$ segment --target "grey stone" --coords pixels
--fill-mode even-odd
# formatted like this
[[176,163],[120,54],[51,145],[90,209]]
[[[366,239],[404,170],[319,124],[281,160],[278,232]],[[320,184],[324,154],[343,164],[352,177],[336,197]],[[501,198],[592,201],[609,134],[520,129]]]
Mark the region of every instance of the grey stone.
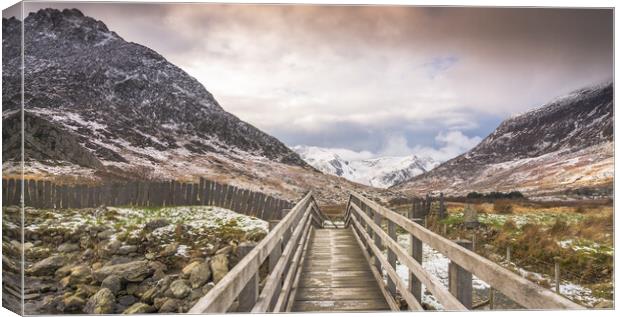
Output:
[[228,272],[228,258],[226,254],[217,254],[212,258],[211,263],[211,270],[213,275],[213,279],[214,283],[218,283]]
[[109,289],[113,294],[118,294],[122,288],[122,279],[117,275],[108,275],[101,283],[101,287]]
[[191,290],[186,280],[178,279],[180,280],[176,280],[170,284],[170,290],[173,296],[180,299],[185,297],[190,294]]
[[114,295],[110,290],[106,288],[102,288],[89,299],[86,304],[84,308],[84,312],[88,314],[110,314],[114,312],[115,304],[115,299]]

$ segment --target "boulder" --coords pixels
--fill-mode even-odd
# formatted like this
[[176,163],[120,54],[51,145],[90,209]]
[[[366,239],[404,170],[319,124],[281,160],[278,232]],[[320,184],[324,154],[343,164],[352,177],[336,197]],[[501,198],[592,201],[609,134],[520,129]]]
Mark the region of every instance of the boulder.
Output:
[[65,253],[75,252],[80,250],[80,248],[78,244],[70,243],[64,243],[59,246],[58,246],[57,250],[60,252]]
[[132,305],[138,301],[138,300],[135,296],[129,295],[125,295],[117,298],[117,302],[121,305],[124,306],[128,306]]
[[53,275],[56,270],[60,268],[65,264],[66,258],[61,255],[54,255],[49,257],[35,263],[26,271],[30,275],[38,276],[49,275]]
[[133,282],[139,282],[143,280],[147,277],[153,274],[154,269],[148,261],[143,260],[141,261],[136,261],[125,263],[113,265],[105,266],[93,272],[94,278],[98,281],[103,281],[107,277],[111,275],[117,275],[126,281]]
[[80,312],[86,303],[85,300],[77,296],[73,295],[65,298],[63,300],[64,311],[67,312]]
[[216,255],[223,254],[227,255],[231,253],[232,249],[232,246],[229,245],[229,246],[224,247],[220,249],[216,252]]
[[109,230],[102,231],[97,233],[97,238],[101,240],[107,240],[111,238],[115,233],[115,231],[111,229]]
[[253,241],[257,242],[261,240],[267,235],[267,231],[261,228],[256,228],[249,230],[245,235],[245,239],[248,241]]
[[201,264],[201,262],[199,261],[194,261],[186,265],[182,270],[182,277],[185,278],[189,278],[190,275],[192,270],[197,266]]
[[194,267],[191,271],[189,279],[192,288],[198,288],[202,286],[210,280],[211,276],[211,272],[210,267],[208,263],[203,262]]
[[158,311],[160,313],[177,313],[179,312],[179,308],[181,305],[181,301],[177,299],[171,298],[167,298],[161,305],[161,306]]
[[154,299],[154,303],[153,306],[158,310],[162,307],[166,300],[167,302],[168,298],[164,297],[159,297]]
[[156,310],[153,306],[143,303],[139,302],[134,304],[125,310],[124,309],[123,314],[133,314],[150,313],[155,311]]
[[144,227],[145,230],[149,232],[159,228],[164,227],[170,224],[170,222],[166,219],[160,218],[158,219],[152,220],[146,223]]
[[115,304],[115,299],[114,295],[110,290],[106,288],[102,288],[90,298],[86,303],[84,308],[84,312],[88,314],[110,314],[114,312]]
[[191,293],[191,289],[188,284],[187,280],[179,279],[180,280],[176,280],[170,284],[170,290],[173,296],[180,299],[184,298]]
[[103,279],[101,283],[101,288],[106,288],[110,290],[113,294],[117,294],[121,291],[122,287],[122,279],[117,275],[110,275]]
[[80,297],[86,299],[90,297],[96,293],[99,289],[99,287],[91,285],[90,285],[83,284],[78,286],[75,295]]
[[213,275],[213,279],[214,283],[218,283],[228,272],[228,256],[225,254],[217,254],[212,258],[211,263],[211,270]]
[[176,254],[179,244],[175,242],[173,243],[171,243],[165,246],[161,252],[160,250],[159,256],[162,257],[167,257]]
[[139,248],[135,245],[124,245],[120,247],[119,247],[116,253],[119,254],[124,255],[136,252],[138,249]]
[[108,253],[112,254],[116,254],[119,250],[122,245],[122,243],[121,242],[117,240],[113,240],[113,241],[108,242],[105,247],[105,249]]

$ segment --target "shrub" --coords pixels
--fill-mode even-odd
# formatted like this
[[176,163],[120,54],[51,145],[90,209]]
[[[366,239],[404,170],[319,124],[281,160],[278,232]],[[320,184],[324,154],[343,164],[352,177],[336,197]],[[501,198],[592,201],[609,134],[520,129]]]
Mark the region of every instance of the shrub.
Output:
[[563,219],[556,218],[556,220],[554,224],[549,228],[549,233],[558,236],[564,235],[569,231],[569,227],[566,221],[562,220]]
[[586,208],[582,207],[584,206],[579,206],[574,209],[574,211],[575,213],[582,214],[586,213]]
[[466,197],[469,199],[480,199],[484,197],[484,195],[480,193],[476,192],[469,192]]
[[512,209],[512,205],[509,201],[503,200],[499,200],[494,203],[493,208],[494,212],[498,213],[499,214],[512,214],[513,208]]

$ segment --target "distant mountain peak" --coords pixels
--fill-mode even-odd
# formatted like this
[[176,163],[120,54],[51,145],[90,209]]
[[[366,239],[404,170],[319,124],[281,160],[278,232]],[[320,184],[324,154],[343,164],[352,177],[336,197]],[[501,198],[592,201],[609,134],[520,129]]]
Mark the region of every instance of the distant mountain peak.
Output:
[[438,163],[429,157],[419,157],[415,155],[401,156],[389,156],[366,159],[346,160],[342,159],[335,151],[331,149],[312,146],[294,146],[293,149],[309,164],[324,173],[339,176],[354,182],[370,186],[381,188],[386,188],[407,180],[407,179],[428,171],[435,167]]

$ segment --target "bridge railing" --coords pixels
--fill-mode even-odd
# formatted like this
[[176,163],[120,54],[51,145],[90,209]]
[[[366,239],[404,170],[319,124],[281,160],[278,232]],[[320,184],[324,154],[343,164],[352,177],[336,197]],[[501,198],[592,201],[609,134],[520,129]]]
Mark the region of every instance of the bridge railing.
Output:
[[[467,241],[451,241],[421,226],[422,219],[411,219],[382,206],[358,193],[352,192],[345,213],[345,226],[353,226],[355,235],[362,249],[367,251],[367,258],[376,272],[387,272],[387,284],[383,279],[383,275],[375,276],[393,310],[399,310],[394,305],[397,292],[404,299],[410,310],[421,310],[421,285],[423,284],[447,310],[466,310],[472,308],[472,274],[520,305],[529,309],[583,309],[583,307],[508,270],[466,248]],[[451,261],[449,269],[449,287],[445,289],[440,280],[422,268],[422,247],[424,243],[441,253]],[[410,235],[410,245],[408,251],[398,244],[396,230],[398,226]],[[396,260],[409,269],[409,281],[406,285],[396,272]],[[387,220],[387,232],[381,228],[383,220]],[[387,258],[383,252],[383,247],[387,248]]]
[[[264,312],[282,312],[291,310],[294,300],[301,273],[301,265],[314,227],[321,228],[325,220],[310,191],[275,225],[266,236],[243,257],[221,281],[192,307],[189,313],[222,313],[232,310],[233,304],[238,303],[237,311]],[[269,272],[262,283],[259,272],[262,265],[268,265]],[[263,288],[259,290],[259,284],[263,284]]]

